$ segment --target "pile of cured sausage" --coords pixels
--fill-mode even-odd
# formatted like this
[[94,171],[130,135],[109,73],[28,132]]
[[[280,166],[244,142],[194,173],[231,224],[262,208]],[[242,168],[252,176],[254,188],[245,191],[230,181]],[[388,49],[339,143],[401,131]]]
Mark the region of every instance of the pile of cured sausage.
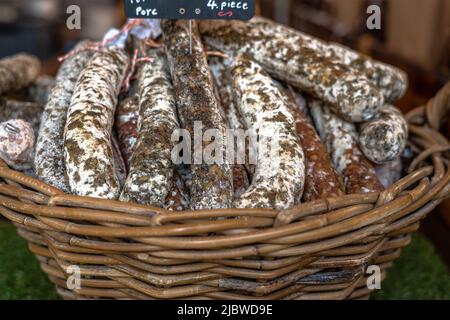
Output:
[[[406,147],[408,127],[400,111],[391,104],[403,96],[407,88],[407,77],[402,71],[371,59],[338,44],[327,43],[269,20],[257,17],[249,21],[194,21],[190,40],[188,21],[161,21],[161,38],[153,40],[126,34],[126,47],[105,42],[100,46],[91,46],[83,42],[64,60],[55,79],[39,78],[39,61],[30,56],[22,54],[0,60],[0,92],[1,96],[0,155],[13,169],[24,171],[68,193],[144,204],[174,210],[232,208],[274,208],[278,210],[289,208],[299,203],[346,194],[378,192],[389,186],[402,176],[402,158],[410,156]],[[221,154],[216,154],[222,161],[207,163],[193,159],[190,164],[175,164],[171,155],[180,141],[174,141],[173,132],[182,129],[194,136],[200,121],[202,134],[213,128],[225,137],[228,129],[245,130],[261,137],[277,137],[278,148],[275,156],[268,144],[258,144],[257,151],[238,145],[236,153],[246,155],[240,165]],[[200,147],[207,149],[212,140],[199,146],[192,142],[192,149]],[[248,159],[251,152],[257,155],[253,164]],[[213,143],[225,145],[225,139],[215,139]]]

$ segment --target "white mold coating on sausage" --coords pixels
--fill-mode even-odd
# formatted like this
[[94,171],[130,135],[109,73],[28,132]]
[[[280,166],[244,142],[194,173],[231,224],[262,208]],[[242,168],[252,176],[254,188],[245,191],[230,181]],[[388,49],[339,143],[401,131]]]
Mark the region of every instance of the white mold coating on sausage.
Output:
[[252,183],[249,188],[240,198],[235,201],[235,206],[241,208],[273,208],[280,210],[290,208],[300,201],[303,191],[305,179],[305,160],[299,138],[295,132],[295,121],[278,89],[272,80],[258,64],[244,57],[237,57],[233,71],[233,86],[236,93],[236,104],[245,123],[246,127],[261,139],[274,138],[278,148],[268,143],[259,143],[256,170]]
[[[358,135],[356,127],[353,123],[346,122],[333,113],[322,104],[322,112],[314,112],[313,116],[321,115],[324,119],[317,121],[323,123],[323,139],[332,159],[335,169],[343,176],[346,192],[350,194],[356,194],[382,191],[384,188],[376,175],[375,169],[368,159],[363,154],[359,148],[358,143]],[[316,102],[316,109],[320,106],[321,102]]]
[[[51,91],[49,98],[44,110],[38,136],[36,147],[36,152],[34,162],[37,177],[44,182],[53,186],[67,193],[71,192],[68,179],[66,175],[66,169],[64,157],[64,130],[66,123],[68,111],[78,78],[92,56],[92,51],[82,51],[63,62],[58,72],[55,85]],[[76,48],[84,46],[87,42],[81,42]]]
[[179,126],[177,115],[175,97],[166,58],[163,52],[152,51],[153,62],[145,62],[140,68],[138,76],[139,81],[140,113],[138,124],[138,136],[130,164],[130,171],[123,191],[119,200],[134,202],[163,208],[167,196],[172,188],[173,175],[175,167],[170,155],[175,144],[170,140],[173,133]]
[[327,57],[320,42],[295,32],[288,28],[284,28],[269,21],[257,18],[249,22],[235,21],[212,21],[202,22],[200,26],[205,40],[211,47],[223,51],[229,55],[245,54],[249,55],[274,77],[287,82],[325,102],[345,119],[352,122],[363,122],[372,119],[384,103],[384,97],[377,86],[367,78],[366,74],[360,70],[351,68],[340,60]]
[[75,88],[68,113],[65,134],[64,146],[65,150],[65,162],[70,185],[72,192],[78,195],[110,199],[117,199],[120,192],[120,187],[115,169],[111,137],[114,118],[119,93],[130,59],[122,48],[104,48],[101,52],[96,53],[81,73]]
[[[216,159],[220,157],[222,161],[216,161],[206,162],[203,156],[201,163],[193,161],[191,166],[192,176],[192,183],[190,187],[191,203],[191,209],[195,210],[227,208],[231,207],[233,196],[233,181],[232,166],[226,157],[226,126],[215,91],[213,79],[208,65],[204,47],[199,34],[196,22],[192,23],[192,38],[190,37],[189,22],[182,20],[165,20],[162,24],[164,36],[164,44],[168,59],[177,100],[178,112],[181,124],[190,133],[192,138],[199,135],[194,134],[195,123],[201,123],[203,128],[202,134],[213,128],[217,134],[214,145],[220,150],[220,154],[215,155]],[[204,150],[212,143],[208,141],[200,141]],[[192,44],[192,54],[190,50],[190,44]]]
[[390,105],[384,105],[376,119],[362,125],[360,129],[360,145],[361,149],[368,159],[377,164],[383,164],[392,161],[400,156],[404,149],[405,149],[408,137],[408,125],[403,115],[399,109]]

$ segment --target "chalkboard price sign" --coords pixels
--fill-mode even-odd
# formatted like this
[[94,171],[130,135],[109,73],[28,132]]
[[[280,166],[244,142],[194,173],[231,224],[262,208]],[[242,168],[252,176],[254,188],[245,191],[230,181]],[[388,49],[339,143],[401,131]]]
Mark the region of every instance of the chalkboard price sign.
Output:
[[255,0],[125,0],[125,10],[127,17],[141,19],[151,18],[162,19],[193,19],[197,20],[208,19],[226,19],[249,20],[255,15]]

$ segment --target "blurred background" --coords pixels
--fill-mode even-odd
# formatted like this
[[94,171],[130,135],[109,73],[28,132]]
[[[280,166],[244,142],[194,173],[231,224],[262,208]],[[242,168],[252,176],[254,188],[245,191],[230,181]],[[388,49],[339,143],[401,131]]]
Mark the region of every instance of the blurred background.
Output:
[[[398,104],[404,112],[423,104],[437,92],[450,78],[450,0],[258,0],[257,14],[268,17],[323,39],[342,43],[379,60],[398,66],[409,74],[411,83],[408,93]],[[0,0],[0,58],[22,51],[33,53],[41,58],[44,66],[43,73],[52,75],[56,73],[59,65],[57,58],[71,49],[78,40],[83,39],[99,40],[110,27],[118,27],[125,22],[122,0]],[[448,268],[450,264],[450,201],[447,201],[423,223],[421,233],[426,236]],[[74,4],[81,8],[81,30],[70,30],[66,27],[67,7]],[[366,9],[375,4],[381,8],[382,20],[381,30],[368,30],[366,23],[369,16]],[[447,129],[447,137],[450,137],[450,125]]]
[[[21,51],[25,51],[35,54],[44,60],[45,71],[49,73],[56,72],[58,65],[54,64],[58,55],[69,50],[80,39],[100,40],[109,28],[119,26],[126,20],[122,8],[123,0],[0,0],[0,57],[5,56]],[[81,10],[81,30],[69,30],[66,25],[66,21],[69,16],[66,9],[73,4],[78,5]]]

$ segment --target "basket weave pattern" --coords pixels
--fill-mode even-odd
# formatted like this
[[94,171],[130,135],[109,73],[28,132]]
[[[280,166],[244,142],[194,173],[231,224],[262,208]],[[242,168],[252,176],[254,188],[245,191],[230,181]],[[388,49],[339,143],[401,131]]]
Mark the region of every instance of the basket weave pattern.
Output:
[[[437,131],[450,106],[450,88],[448,84],[428,105],[414,110],[407,116],[411,133],[409,145],[418,154],[409,169],[409,174],[384,192],[359,195],[347,195],[342,197],[305,203],[283,212],[261,209],[239,209],[173,212],[140,205],[68,195],[35,179],[10,169],[1,161],[0,166],[0,213],[16,225],[20,236],[29,241],[29,248],[35,255],[62,297],[69,299],[113,298],[118,299],[164,299],[187,298],[216,299],[367,299],[371,292],[367,287],[366,266],[377,265],[381,267],[383,280],[391,264],[410,241],[410,234],[418,229],[420,221],[450,194],[449,141]],[[67,289],[68,267],[77,265],[81,273],[81,289]]]

